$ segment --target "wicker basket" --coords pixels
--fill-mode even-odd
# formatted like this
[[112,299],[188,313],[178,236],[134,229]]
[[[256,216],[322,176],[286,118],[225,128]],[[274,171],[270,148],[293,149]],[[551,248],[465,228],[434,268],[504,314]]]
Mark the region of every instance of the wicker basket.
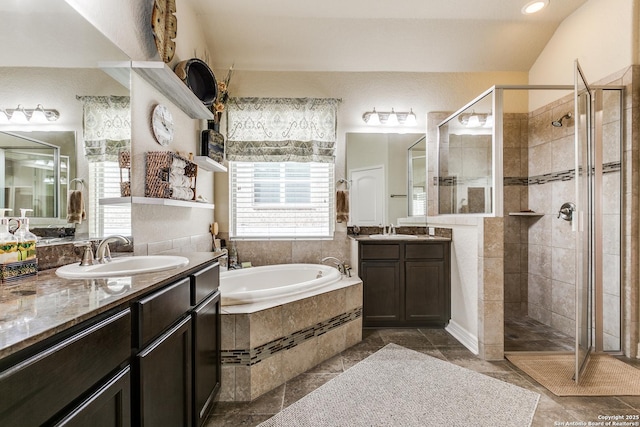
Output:
[[[196,187],[197,165],[194,163],[170,151],[161,151],[157,152],[146,152],[146,169],[145,192],[145,197],[186,200],[195,200],[196,194]],[[192,191],[193,196],[190,198],[181,197],[172,190],[170,180],[171,168],[175,159],[181,160],[185,163],[184,172],[184,176],[187,177],[190,184],[189,187]]]
[[[120,191],[122,197],[131,197],[131,185],[130,180],[131,172],[131,156],[130,151],[126,150],[120,152],[118,156],[119,165],[120,171]],[[123,175],[123,170],[126,171],[126,179]]]

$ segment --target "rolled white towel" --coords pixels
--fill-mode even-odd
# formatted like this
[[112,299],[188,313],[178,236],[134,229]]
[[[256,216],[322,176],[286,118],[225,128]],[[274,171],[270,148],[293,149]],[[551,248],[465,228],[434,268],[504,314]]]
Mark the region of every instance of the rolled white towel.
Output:
[[170,170],[170,174],[183,175],[185,175],[185,169],[181,167],[171,167]]
[[172,193],[172,197],[176,199],[187,200],[192,200],[194,196],[194,193],[192,189],[188,187],[171,187]]
[[171,186],[176,187],[190,187],[191,185],[191,180],[190,178],[183,175],[175,174],[171,173],[169,181]]
[[173,158],[172,167],[184,168],[186,166],[186,162],[184,160],[177,158]]

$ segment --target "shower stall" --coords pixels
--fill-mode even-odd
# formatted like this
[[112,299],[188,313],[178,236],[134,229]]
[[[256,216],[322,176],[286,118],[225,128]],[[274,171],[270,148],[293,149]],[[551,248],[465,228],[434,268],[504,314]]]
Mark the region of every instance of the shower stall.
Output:
[[[515,321],[520,325],[544,325],[554,331],[556,337],[566,337],[576,344],[576,352],[582,360],[585,352],[591,350],[618,353],[622,351],[623,326],[623,292],[621,279],[623,220],[623,86],[600,86],[588,88],[582,81],[580,69],[576,63],[576,86],[494,86],[438,125],[436,193],[436,214],[504,217],[504,321]],[[533,92],[553,101],[531,109],[528,101]],[[525,333],[529,342],[535,342],[537,331],[534,327]],[[505,336],[515,332],[505,326]],[[526,350],[546,350],[535,346]]]

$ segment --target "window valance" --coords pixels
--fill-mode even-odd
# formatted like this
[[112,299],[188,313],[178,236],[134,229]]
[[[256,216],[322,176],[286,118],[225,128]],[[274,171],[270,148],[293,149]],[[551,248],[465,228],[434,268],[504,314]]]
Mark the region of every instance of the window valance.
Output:
[[233,161],[260,162],[310,162],[333,163],[336,137],[337,107],[339,100],[328,98],[231,98],[227,105],[227,140],[226,151],[227,159]]
[[130,96],[76,96],[83,104],[83,137],[86,157],[90,162],[99,161],[117,161],[119,151],[130,148],[131,129],[130,108]]

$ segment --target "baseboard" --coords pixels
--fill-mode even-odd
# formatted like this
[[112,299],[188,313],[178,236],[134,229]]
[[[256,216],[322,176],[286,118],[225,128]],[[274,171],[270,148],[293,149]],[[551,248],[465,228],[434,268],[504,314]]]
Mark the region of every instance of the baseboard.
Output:
[[478,338],[459,325],[454,320],[450,320],[450,321],[445,330],[451,334],[455,338],[473,353],[477,355],[479,354],[478,343]]

